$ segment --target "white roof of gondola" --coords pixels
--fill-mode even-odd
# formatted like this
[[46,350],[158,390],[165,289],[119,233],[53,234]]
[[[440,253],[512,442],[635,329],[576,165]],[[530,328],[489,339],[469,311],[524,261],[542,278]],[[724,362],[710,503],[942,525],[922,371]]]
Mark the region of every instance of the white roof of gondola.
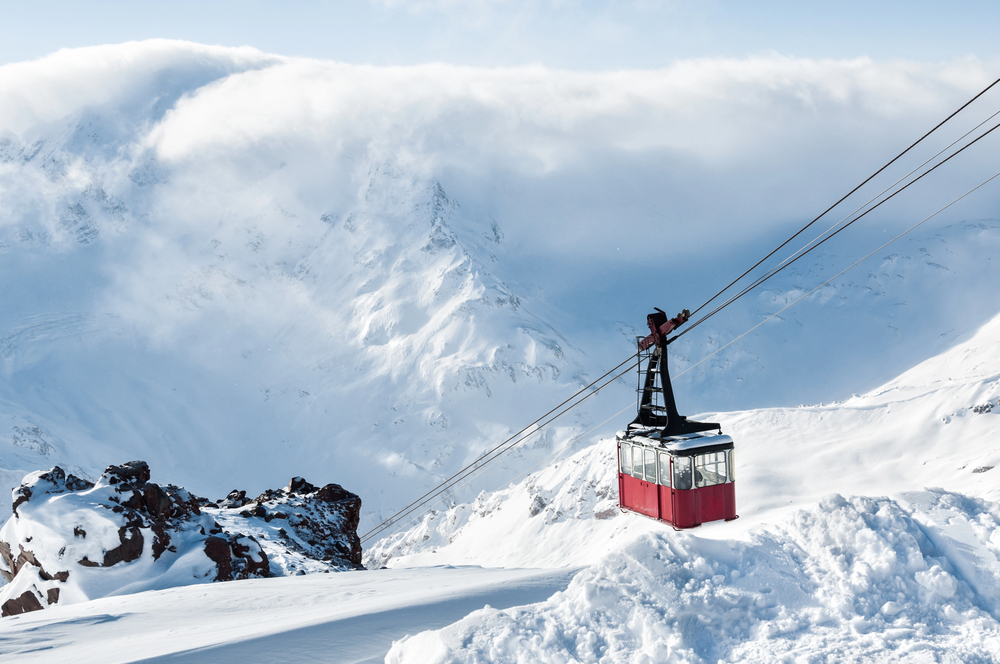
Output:
[[627,437],[623,431],[617,434],[618,440],[647,446],[660,448],[670,451],[677,452],[717,445],[733,443],[732,437],[727,435],[707,435],[700,433],[694,433],[681,436],[675,436],[661,437],[659,431],[651,431],[634,434]]

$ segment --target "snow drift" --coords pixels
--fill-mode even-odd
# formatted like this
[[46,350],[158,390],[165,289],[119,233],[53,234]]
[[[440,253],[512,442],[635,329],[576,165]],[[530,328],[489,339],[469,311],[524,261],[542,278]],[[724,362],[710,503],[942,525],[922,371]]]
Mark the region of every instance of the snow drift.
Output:
[[913,496],[914,503],[883,498],[831,496],[776,526],[754,533],[747,542],[708,540],[668,531],[644,536],[611,553],[575,577],[568,589],[539,604],[501,611],[487,607],[442,630],[422,633],[396,642],[386,662],[757,662],[831,660],[843,662],[931,661],[954,662],[991,661],[1000,651],[1000,546],[995,535],[1000,527],[1000,509],[996,504],[941,490]]

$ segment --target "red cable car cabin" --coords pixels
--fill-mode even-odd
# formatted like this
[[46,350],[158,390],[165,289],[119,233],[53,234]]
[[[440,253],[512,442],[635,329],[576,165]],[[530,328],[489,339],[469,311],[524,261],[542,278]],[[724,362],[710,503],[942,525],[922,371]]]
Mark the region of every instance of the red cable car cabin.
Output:
[[[667,367],[666,347],[669,342],[666,335],[688,319],[687,309],[670,321],[664,312],[657,310],[646,318],[651,334],[639,341],[639,397],[636,419],[617,435],[619,504],[622,509],[636,512],[671,524],[676,528],[689,528],[711,521],[737,519],[735,502],[734,443],[731,437],[722,434],[720,424],[691,421],[677,412]],[[642,371],[642,360],[648,360],[644,378]],[[714,429],[719,433],[710,435],[705,433]]]

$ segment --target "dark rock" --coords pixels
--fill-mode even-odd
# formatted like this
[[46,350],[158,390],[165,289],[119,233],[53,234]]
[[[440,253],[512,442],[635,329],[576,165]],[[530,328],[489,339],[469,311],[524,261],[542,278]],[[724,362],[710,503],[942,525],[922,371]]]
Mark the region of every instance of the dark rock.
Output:
[[355,494],[351,493],[338,484],[327,484],[318,490],[316,498],[328,502],[335,502],[343,500],[351,500],[360,498]]
[[289,494],[308,494],[316,491],[316,487],[308,482],[303,477],[293,477],[290,482],[286,490]]
[[13,491],[13,498],[12,511],[15,516],[19,516],[17,509],[19,506],[29,501],[30,497],[32,496],[32,492],[30,488],[23,485]]
[[75,526],[73,531],[74,537],[86,538],[86,531],[79,526]]
[[62,571],[52,574],[47,573],[44,569],[40,567],[39,570],[39,576],[44,580],[49,581],[56,580],[62,582],[68,581],[69,576],[69,571]]
[[5,602],[0,609],[0,617],[5,617],[40,610],[43,608],[35,594],[29,591],[27,591],[15,599],[11,599]]
[[150,516],[159,521],[165,520],[171,516],[173,505],[170,497],[166,491],[158,485],[153,483],[147,483],[143,490],[143,495],[146,511]]
[[123,527],[119,529],[119,538],[121,543],[119,546],[105,552],[102,565],[105,567],[110,567],[120,562],[130,562],[137,559],[142,555],[144,544],[144,539],[140,529],[136,527]]
[[82,491],[94,488],[94,483],[70,474],[66,479],[65,484],[68,490],[73,491]]
[[114,484],[118,482],[128,482],[132,484],[136,487],[140,487],[150,480],[150,473],[148,465],[145,461],[133,461],[127,462],[119,466],[113,465],[109,466],[105,469],[104,474],[108,479],[109,483]]
[[101,563],[89,560],[85,555],[78,563],[79,564],[86,567],[100,567]]
[[267,490],[251,501],[255,506],[252,510],[239,513],[246,518],[263,517],[267,523],[274,518],[281,518],[288,521],[288,530],[282,528],[277,531],[286,545],[315,560],[321,560],[341,567],[361,569],[362,547],[356,531],[360,520],[361,500],[359,496],[345,489],[339,484],[327,484],[320,489],[300,477],[293,477],[285,490]]
[[266,554],[254,538],[240,535],[233,535],[228,538],[213,536],[208,537],[205,542],[205,553],[216,565],[217,571],[216,580],[225,581],[270,576],[270,565]]
[[0,539],[0,562],[3,562],[0,566],[0,575],[8,582],[12,581],[16,571],[14,560],[11,553],[9,545],[4,541]]
[[217,579],[224,581],[232,580],[232,568],[231,564],[232,552],[227,540],[216,536],[209,536],[205,542],[205,553],[212,561],[216,563],[217,571]]
[[47,604],[51,606],[52,605],[57,603],[59,598],[60,592],[60,588],[56,587],[57,588],[51,588],[47,590]]
[[219,500],[217,504],[221,507],[226,508],[234,508],[243,506],[250,502],[246,495],[246,490],[234,490],[229,493],[225,499]]

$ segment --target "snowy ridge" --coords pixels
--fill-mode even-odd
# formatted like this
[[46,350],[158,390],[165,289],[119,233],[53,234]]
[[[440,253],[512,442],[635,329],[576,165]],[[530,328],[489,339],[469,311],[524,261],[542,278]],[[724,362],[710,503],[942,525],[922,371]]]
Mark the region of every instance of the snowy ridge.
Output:
[[0,529],[0,575],[8,584],[0,588],[0,607],[3,617],[110,596],[200,583],[360,569],[361,547],[357,532],[361,498],[333,483],[319,488],[296,476],[285,488],[266,491],[255,499],[247,499],[244,492],[234,491],[225,499],[213,503],[174,485],[153,483],[147,463],[136,461],[107,468],[95,485],[57,467],[28,475],[14,493],[14,514]]

